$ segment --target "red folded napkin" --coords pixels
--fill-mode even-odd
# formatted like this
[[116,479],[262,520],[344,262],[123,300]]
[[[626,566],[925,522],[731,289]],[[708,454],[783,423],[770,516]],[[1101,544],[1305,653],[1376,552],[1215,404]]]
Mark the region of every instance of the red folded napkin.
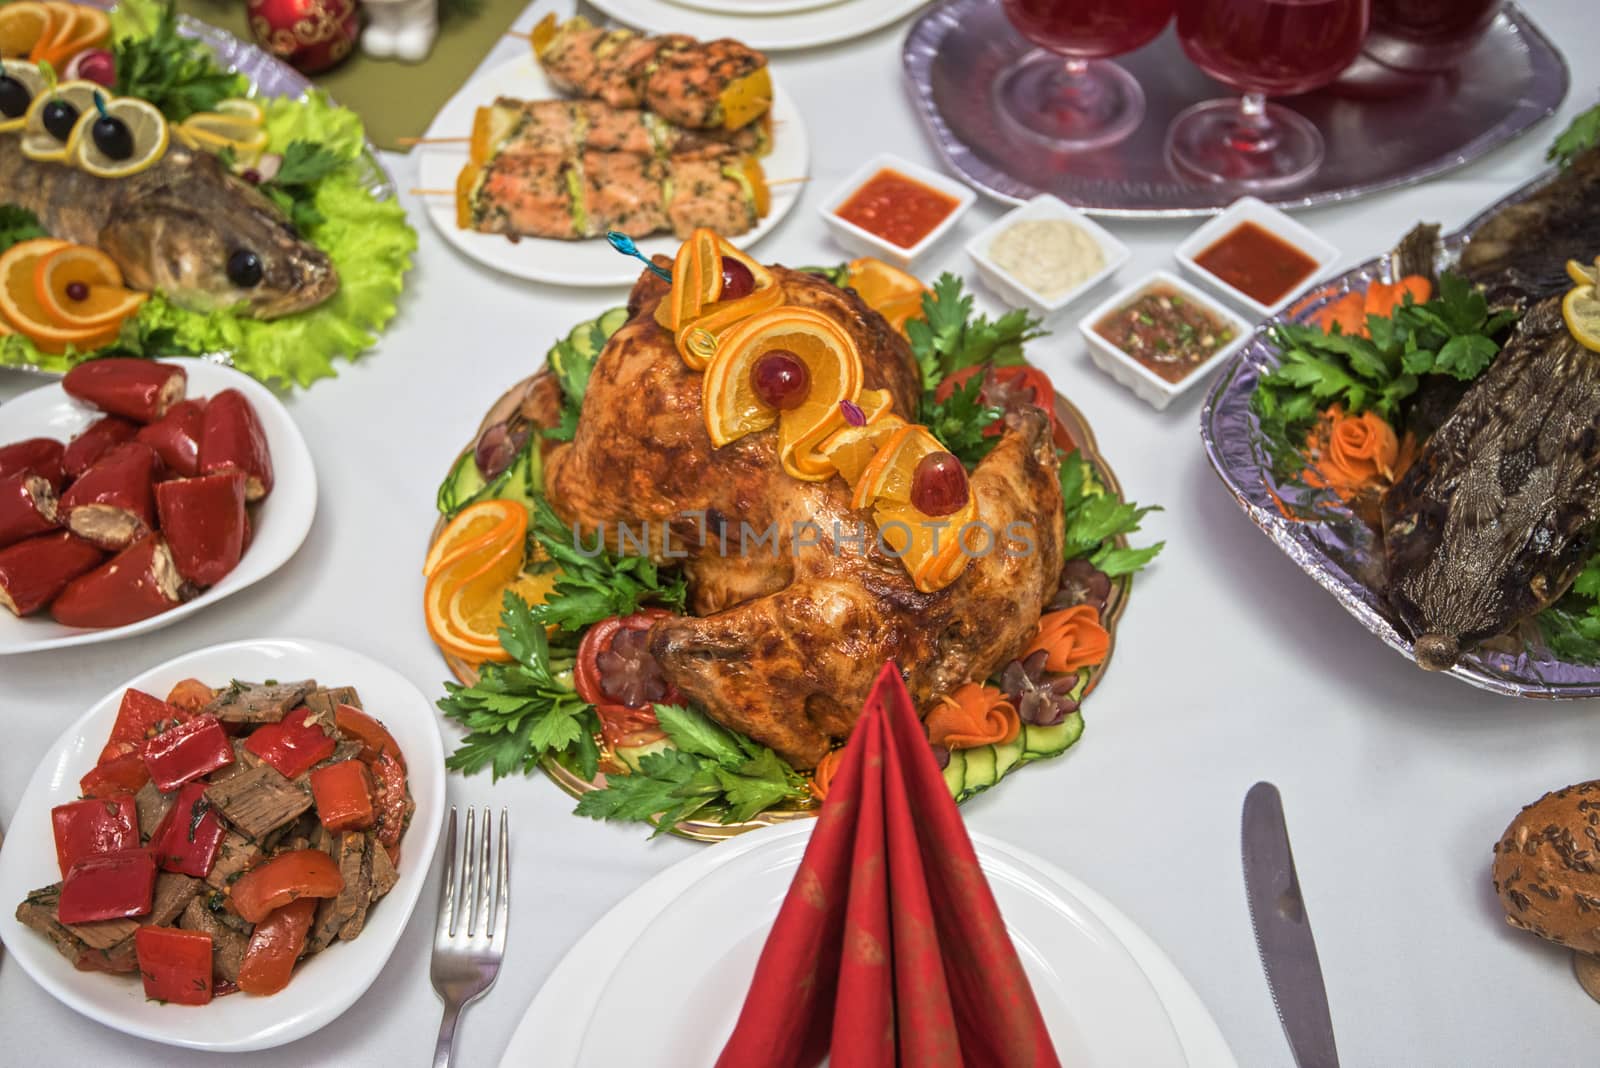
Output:
[[1033,994],[901,676],[891,662],[879,675],[832,782],[808,847],[763,952],[736,1028],[718,1061],[719,1068],[810,1068],[828,1055],[833,1066],[1055,1066],[1059,1064]]

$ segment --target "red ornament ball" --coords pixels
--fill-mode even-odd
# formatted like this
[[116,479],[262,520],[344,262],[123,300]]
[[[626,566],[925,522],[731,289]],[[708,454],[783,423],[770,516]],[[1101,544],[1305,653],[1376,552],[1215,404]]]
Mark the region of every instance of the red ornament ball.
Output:
[[359,14],[356,0],[247,0],[248,19],[252,34],[262,47],[304,73],[311,74],[326,70],[343,60],[352,50],[359,34]]

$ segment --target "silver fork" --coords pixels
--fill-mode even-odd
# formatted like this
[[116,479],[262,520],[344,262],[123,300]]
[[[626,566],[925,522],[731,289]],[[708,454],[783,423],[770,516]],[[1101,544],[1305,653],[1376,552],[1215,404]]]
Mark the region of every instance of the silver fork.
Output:
[[475,810],[467,809],[464,851],[457,855],[457,809],[451,808],[444,853],[446,867],[430,969],[432,984],[445,1006],[433,1062],[434,1068],[449,1068],[456,1026],[463,1008],[486,992],[495,980],[504,957],[509,908],[508,812],[502,808],[498,839],[497,864],[492,879],[489,870],[491,851],[491,817],[487,807],[483,812],[483,834],[480,842],[475,829]]

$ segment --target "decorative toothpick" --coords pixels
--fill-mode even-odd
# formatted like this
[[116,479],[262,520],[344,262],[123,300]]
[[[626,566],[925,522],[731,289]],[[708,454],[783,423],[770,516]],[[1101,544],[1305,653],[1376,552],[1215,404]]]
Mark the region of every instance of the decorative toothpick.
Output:
[[655,274],[670,284],[672,280],[672,273],[656,265],[638,249],[633,239],[627,235],[619,231],[612,230],[607,233],[606,237],[611,246],[619,252],[638,259]]

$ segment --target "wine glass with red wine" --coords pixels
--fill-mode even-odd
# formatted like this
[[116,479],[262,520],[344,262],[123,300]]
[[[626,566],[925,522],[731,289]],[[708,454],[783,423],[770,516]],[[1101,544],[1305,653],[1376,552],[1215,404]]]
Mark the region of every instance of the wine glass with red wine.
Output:
[[1502,6],[1502,0],[1372,0],[1372,30],[1365,47],[1366,55],[1395,69],[1420,72],[1445,71],[1457,66],[1491,27]]
[[1303,93],[1329,84],[1358,57],[1368,30],[1372,0],[1177,0],[1178,38],[1188,57],[1207,74],[1243,92],[1240,98],[1209,101],[1187,109],[1174,120],[1167,139],[1168,157],[1181,172],[1247,189],[1275,188],[1300,182],[1316,171],[1325,155],[1323,138],[1311,122],[1288,108],[1268,103],[1266,97]]
[[1000,72],[992,90],[999,115],[1018,133],[1057,148],[1084,150],[1105,146],[1127,137],[1138,125],[1144,115],[1144,94],[1136,78],[1106,58],[1135,50],[1158,36],[1173,15],[1173,0],[1004,0],[1005,14],[1020,33],[1038,47]]

